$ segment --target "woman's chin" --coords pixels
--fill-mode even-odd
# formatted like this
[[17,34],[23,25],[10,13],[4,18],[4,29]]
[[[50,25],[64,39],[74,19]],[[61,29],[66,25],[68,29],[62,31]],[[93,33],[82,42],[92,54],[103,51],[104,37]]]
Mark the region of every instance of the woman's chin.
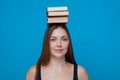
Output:
[[61,53],[54,53],[56,54],[52,54],[51,57],[57,58],[61,58],[65,56],[65,54]]

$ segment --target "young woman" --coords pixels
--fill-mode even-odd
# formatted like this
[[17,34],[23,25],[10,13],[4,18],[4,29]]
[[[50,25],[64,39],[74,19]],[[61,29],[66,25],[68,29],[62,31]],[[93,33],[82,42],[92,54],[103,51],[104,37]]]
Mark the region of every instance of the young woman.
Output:
[[40,57],[36,65],[33,65],[28,71],[26,76],[26,80],[88,80],[88,76],[86,71],[85,70],[82,66],[76,64],[73,53],[72,45],[70,35],[67,28],[65,24],[52,24],[50,25],[49,25],[47,29],[45,34],[43,47],[41,56]]

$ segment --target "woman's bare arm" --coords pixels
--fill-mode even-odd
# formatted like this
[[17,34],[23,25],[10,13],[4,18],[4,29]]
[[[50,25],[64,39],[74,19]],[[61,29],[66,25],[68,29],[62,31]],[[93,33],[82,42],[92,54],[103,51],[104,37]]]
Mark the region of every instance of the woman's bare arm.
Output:
[[88,75],[86,71],[82,66],[78,65],[78,80],[89,80],[89,79]]
[[31,67],[30,68],[27,73],[26,76],[26,80],[34,80],[35,76],[36,69],[36,65],[35,65]]

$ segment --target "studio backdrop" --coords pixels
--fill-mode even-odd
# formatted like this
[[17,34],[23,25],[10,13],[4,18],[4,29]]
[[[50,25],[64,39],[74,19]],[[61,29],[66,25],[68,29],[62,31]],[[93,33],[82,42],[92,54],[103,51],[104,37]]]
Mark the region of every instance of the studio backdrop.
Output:
[[47,27],[46,7],[50,6],[68,6],[69,14],[69,20],[67,24],[68,29],[69,29],[72,40],[75,58],[77,63],[84,67],[88,73],[90,80],[120,80],[120,1],[118,0],[0,0],[0,80],[25,80],[27,71],[32,65],[36,64],[38,59],[41,54],[42,47],[44,34]]

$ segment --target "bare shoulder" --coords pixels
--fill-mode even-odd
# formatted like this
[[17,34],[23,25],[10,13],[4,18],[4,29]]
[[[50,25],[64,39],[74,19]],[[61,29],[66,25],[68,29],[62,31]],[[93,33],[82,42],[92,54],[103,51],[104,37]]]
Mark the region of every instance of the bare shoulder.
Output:
[[36,65],[34,65],[30,67],[26,75],[26,80],[34,80],[36,69]]
[[79,65],[78,66],[78,80],[89,80],[89,78],[87,72],[84,67],[83,67]]

